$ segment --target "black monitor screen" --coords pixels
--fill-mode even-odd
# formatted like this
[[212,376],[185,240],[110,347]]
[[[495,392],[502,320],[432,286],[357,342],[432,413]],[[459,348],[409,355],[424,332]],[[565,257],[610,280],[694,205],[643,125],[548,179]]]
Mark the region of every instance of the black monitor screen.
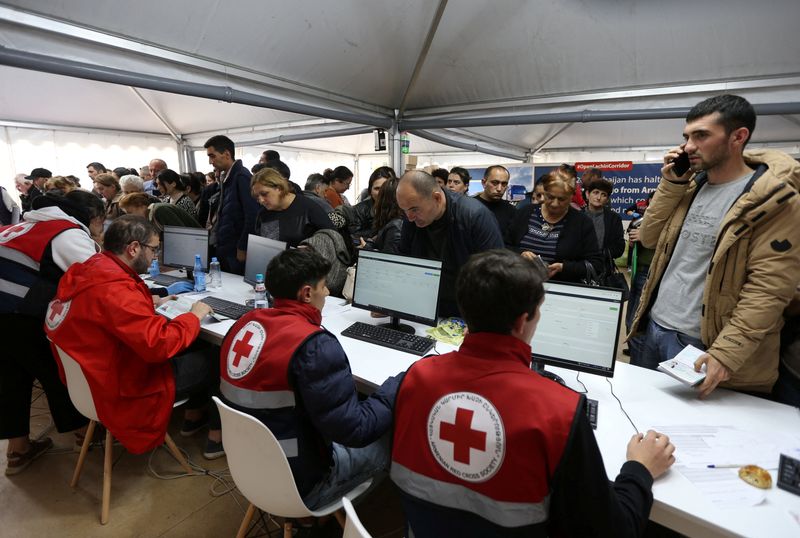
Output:
[[202,265],[205,271],[208,266],[209,235],[207,230],[202,228],[168,226],[164,226],[162,245],[163,255],[163,261],[165,265],[190,269],[194,268],[195,255],[200,255]]
[[248,237],[246,261],[244,281],[252,285],[256,284],[256,275],[260,273],[265,275],[267,266],[272,259],[286,249],[287,243],[266,238],[250,234]]
[[593,287],[567,283],[545,282],[545,298],[541,308],[541,316],[531,343],[533,360],[549,365],[611,377],[613,375],[622,316],[622,290]]
[[353,306],[394,316],[404,319],[430,325],[436,325],[436,313],[442,261],[415,258],[373,251],[361,250],[358,256],[358,263],[354,285]]

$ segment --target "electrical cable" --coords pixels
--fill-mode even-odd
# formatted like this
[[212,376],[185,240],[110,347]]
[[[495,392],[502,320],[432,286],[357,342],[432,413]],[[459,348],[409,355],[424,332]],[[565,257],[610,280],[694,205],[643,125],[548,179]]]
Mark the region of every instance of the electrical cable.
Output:
[[575,391],[581,394],[587,394],[588,390],[584,383],[579,379],[580,373],[579,371],[576,376],[576,382],[580,383],[583,388],[583,391]]
[[616,399],[619,405],[620,409],[629,421],[632,426],[637,434],[641,432],[634,423],[624,408],[621,401],[614,392],[613,385],[608,377],[606,380],[610,387],[612,396]]

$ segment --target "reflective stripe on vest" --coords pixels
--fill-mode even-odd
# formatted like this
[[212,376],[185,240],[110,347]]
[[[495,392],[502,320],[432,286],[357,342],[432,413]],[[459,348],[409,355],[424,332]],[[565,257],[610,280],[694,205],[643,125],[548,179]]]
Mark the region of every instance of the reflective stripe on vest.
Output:
[[436,480],[414,472],[393,460],[390,474],[391,478],[403,491],[412,496],[438,505],[474,513],[495,524],[506,527],[518,527],[547,522],[549,510],[549,495],[540,503],[505,502],[494,500],[461,485]]
[[231,402],[244,407],[262,409],[277,409],[295,406],[295,397],[293,391],[289,390],[283,391],[260,391],[238,387],[232,384],[225,379],[221,379],[220,386],[221,393]]

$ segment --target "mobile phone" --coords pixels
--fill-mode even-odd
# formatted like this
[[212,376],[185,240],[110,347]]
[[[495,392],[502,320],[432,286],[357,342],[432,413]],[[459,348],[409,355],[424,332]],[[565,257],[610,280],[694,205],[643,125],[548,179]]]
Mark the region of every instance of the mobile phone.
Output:
[[540,270],[544,272],[544,276],[549,274],[549,266],[541,257],[537,255],[534,259],[534,263],[538,266]]
[[677,177],[682,177],[689,170],[690,166],[690,160],[687,152],[683,151],[679,156],[671,161],[674,166],[673,171]]

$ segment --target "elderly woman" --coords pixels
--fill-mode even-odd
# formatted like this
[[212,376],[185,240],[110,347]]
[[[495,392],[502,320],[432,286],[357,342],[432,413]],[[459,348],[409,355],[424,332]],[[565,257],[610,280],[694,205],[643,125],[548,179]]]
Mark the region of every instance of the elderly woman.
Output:
[[554,170],[543,177],[544,200],[541,205],[528,205],[518,210],[510,226],[507,239],[509,246],[530,259],[540,258],[548,266],[548,278],[562,281],[579,282],[589,276],[589,264],[598,275],[603,270],[603,258],[599,247],[592,220],[583,213],[571,207],[570,202],[574,194],[575,186],[568,175],[559,170]]
[[171,169],[164,169],[159,172],[156,179],[157,188],[162,194],[162,202],[175,205],[183,210],[197,220],[197,210],[195,205],[191,198],[185,192],[187,187],[180,175]]
[[105,200],[106,210],[106,220],[112,220],[123,214],[119,206],[119,201],[123,194],[119,183],[116,177],[110,173],[100,173],[94,176],[94,190]]
[[376,230],[373,222],[375,215],[375,204],[377,200],[379,192],[382,186],[388,179],[397,177],[392,167],[382,166],[373,171],[368,182],[367,197],[354,206],[341,206],[335,210],[344,215],[347,221],[348,230],[352,237],[355,244],[359,243],[360,238],[368,238],[373,236]]
[[119,181],[122,191],[124,195],[129,194],[140,192],[145,192],[144,187],[144,182],[141,177],[132,174],[128,174],[122,176]]
[[450,170],[447,180],[446,188],[451,191],[456,193],[465,194],[468,192],[469,182],[471,178],[469,172],[465,169],[461,167],[455,167]]
[[263,168],[251,179],[251,194],[262,207],[257,217],[255,230],[256,234],[267,238],[285,242],[292,246],[296,246],[303,240],[314,234],[317,230],[334,228],[327,214],[316,204],[301,194],[296,194],[288,180],[277,171],[271,168]]

